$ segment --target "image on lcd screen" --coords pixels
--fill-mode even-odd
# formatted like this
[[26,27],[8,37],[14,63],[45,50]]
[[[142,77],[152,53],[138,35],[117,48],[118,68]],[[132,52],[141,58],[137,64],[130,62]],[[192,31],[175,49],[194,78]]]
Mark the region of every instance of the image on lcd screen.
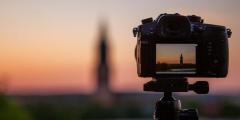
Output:
[[156,74],[196,74],[196,44],[156,44]]

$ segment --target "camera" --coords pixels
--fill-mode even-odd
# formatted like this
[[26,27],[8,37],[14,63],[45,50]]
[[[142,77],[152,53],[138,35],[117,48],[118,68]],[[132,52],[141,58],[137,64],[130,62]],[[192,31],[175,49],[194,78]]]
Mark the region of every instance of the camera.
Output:
[[154,20],[151,18],[143,19],[142,24],[135,28],[133,30],[134,37],[137,37],[137,44],[135,50],[135,56],[137,64],[137,72],[139,77],[144,77],[165,78],[170,76],[175,78],[182,77],[226,77],[228,70],[228,38],[230,38],[232,32],[224,26],[212,24],[206,24],[200,16],[193,15],[189,16],[184,16],[177,13],[175,14],[169,14],[165,13],[160,15]]

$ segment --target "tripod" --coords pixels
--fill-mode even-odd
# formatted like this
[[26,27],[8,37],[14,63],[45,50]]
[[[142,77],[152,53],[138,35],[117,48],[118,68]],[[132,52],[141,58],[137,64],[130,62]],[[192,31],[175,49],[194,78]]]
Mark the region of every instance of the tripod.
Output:
[[155,78],[155,79],[144,84],[144,91],[163,92],[164,92],[164,96],[156,103],[154,115],[154,120],[198,120],[198,114],[197,109],[181,109],[181,104],[180,100],[177,100],[173,97],[172,92],[187,92],[191,90],[197,93],[198,94],[207,94],[209,90],[209,87],[208,82],[204,81],[197,81],[197,82],[193,84],[189,84],[187,80],[187,78]]

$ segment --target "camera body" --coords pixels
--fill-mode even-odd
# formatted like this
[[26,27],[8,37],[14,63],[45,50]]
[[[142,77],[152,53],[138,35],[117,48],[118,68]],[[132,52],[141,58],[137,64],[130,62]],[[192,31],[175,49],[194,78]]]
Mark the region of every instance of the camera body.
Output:
[[163,78],[171,76],[172,77],[226,77],[228,72],[228,39],[231,35],[231,30],[223,26],[211,24],[207,24],[203,23],[203,19],[201,17],[193,15],[191,16],[184,16],[177,13],[175,14],[168,14],[164,13],[159,15],[155,20],[149,18],[142,20],[142,24],[132,30],[135,37],[137,36],[137,43],[135,51],[135,56],[137,64],[137,72],[139,77],[154,77]]

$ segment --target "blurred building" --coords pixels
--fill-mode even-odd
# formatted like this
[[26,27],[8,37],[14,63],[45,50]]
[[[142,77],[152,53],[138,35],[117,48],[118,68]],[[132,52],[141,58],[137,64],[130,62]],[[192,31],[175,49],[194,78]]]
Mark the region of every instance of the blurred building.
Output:
[[96,72],[97,88],[95,94],[97,98],[97,100],[99,100],[105,103],[111,103],[112,99],[112,96],[111,91],[109,87],[109,83],[110,77],[109,78],[110,73],[109,60],[109,47],[107,33],[107,28],[105,23],[101,23],[100,26],[99,33],[99,39],[97,45],[97,65]]
[[183,65],[183,55],[181,53],[180,58],[180,65]]

